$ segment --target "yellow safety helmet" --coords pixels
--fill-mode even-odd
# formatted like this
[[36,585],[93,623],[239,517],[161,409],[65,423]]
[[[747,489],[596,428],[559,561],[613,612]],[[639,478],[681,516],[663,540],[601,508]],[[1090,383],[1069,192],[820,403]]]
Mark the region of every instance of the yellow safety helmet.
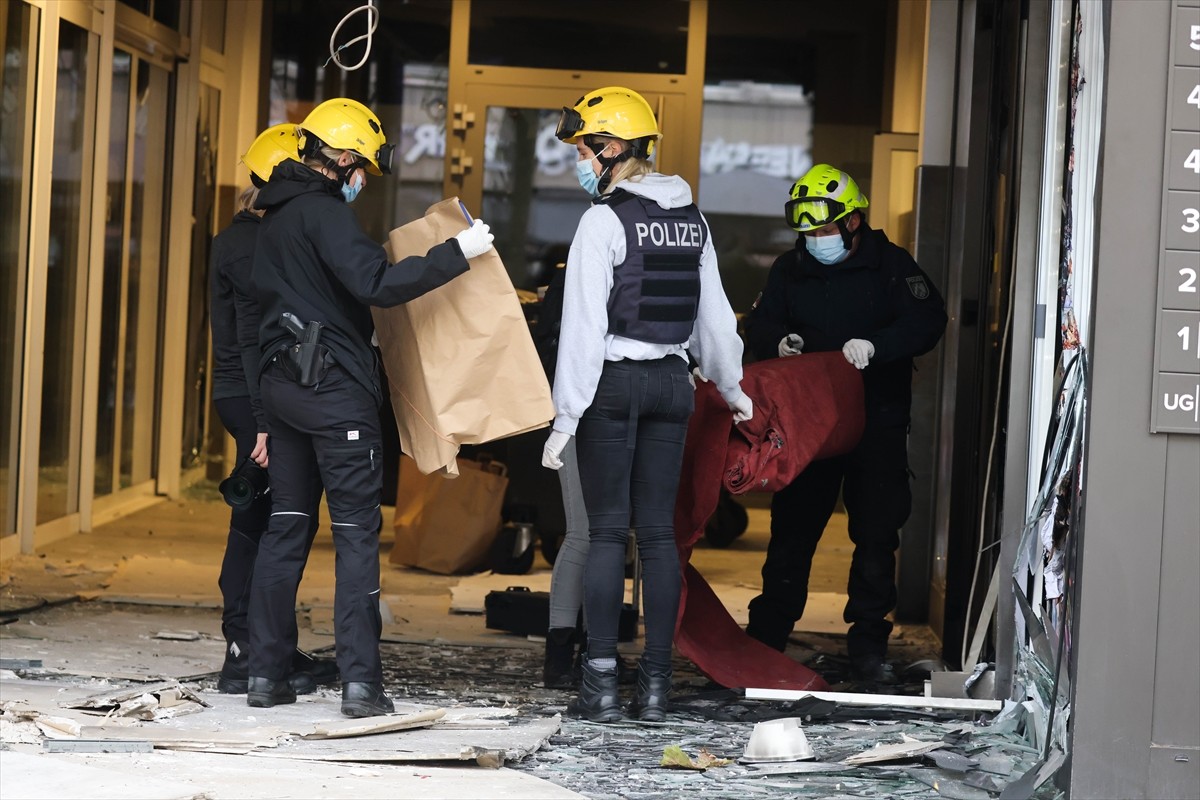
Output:
[[240,160],[250,170],[252,181],[258,186],[270,179],[274,167],[281,162],[289,159],[298,161],[298,152],[296,126],[292,123],[285,123],[269,127],[260,133]]
[[842,219],[854,211],[867,208],[869,204],[866,196],[862,194],[855,181],[846,173],[827,164],[819,164],[814,166],[791,187],[790,200],[785,203],[785,218],[788,226],[801,233],[817,229]]
[[381,121],[370,109],[358,101],[348,98],[334,98],[317,105],[298,127],[300,155],[314,156],[322,145],[341,150],[350,150],[360,154],[367,163],[367,171],[374,175],[390,174],[394,145],[388,145]]
[[556,137],[572,145],[580,136],[605,135],[632,142],[631,156],[647,159],[653,152],[656,142],[662,137],[653,111],[641,95],[627,88],[614,86],[595,90],[584,95],[570,108],[564,106],[556,131]]

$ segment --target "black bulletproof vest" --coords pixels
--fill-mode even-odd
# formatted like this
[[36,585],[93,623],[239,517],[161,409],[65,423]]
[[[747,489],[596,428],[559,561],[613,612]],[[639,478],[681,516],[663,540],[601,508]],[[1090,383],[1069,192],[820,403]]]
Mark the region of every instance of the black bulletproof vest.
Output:
[[664,209],[653,201],[622,190],[616,190],[606,202],[620,220],[626,233],[626,259],[614,267],[614,284],[608,300],[609,333],[644,342],[660,344],[680,344],[689,340],[695,322],[700,291],[699,264],[707,233],[700,213],[694,204],[678,208]]

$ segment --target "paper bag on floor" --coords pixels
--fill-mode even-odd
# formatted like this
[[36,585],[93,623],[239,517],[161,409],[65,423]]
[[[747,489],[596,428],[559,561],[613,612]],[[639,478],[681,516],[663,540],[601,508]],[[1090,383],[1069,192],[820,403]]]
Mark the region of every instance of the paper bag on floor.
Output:
[[453,479],[442,474],[422,474],[413,459],[402,455],[400,461],[396,509],[394,521],[395,537],[389,559],[391,563],[416,567],[441,574],[454,574],[473,571],[484,563],[502,522],[501,510],[508,482],[504,466],[498,463],[458,459],[459,475]]
[[[548,425],[554,414],[549,386],[513,285],[497,252],[493,250],[471,260],[469,271],[421,297],[390,309],[372,308],[403,452],[411,455],[422,473],[457,474],[456,458],[460,445],[488,442]],[[393,263],[409,255],[422,254],[469,226],[464,211],[456,196],[431,206],[424,217],[390,232],[385,249]]]

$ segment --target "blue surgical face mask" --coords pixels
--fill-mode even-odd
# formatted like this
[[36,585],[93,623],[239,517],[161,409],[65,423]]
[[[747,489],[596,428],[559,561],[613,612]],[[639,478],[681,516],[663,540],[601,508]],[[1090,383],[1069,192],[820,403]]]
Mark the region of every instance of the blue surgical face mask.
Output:
[[843,243],[842,236],[836,234],[824,236],[804,236],[806,249],[819,262],[826,265],[836,264],[844,260],[849,254]]
[[599,194],[598,182],[599,184],[599,177],[595,172],[592,165],[593,159],[578,161],[576,165],[577,172],[577,176],[580,186],[592,197],[597,197]]
[[342,194],[346,203],[351,203],[355,200],[362,188],[362,182],[360,177],[356,171],[346,183],[342,183],[341,190]]

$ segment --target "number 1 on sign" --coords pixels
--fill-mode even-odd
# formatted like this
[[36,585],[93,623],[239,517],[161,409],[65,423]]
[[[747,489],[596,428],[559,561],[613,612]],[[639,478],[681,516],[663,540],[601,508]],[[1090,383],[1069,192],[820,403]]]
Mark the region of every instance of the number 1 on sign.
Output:
[[[1191,329],[1186,326],[1177,331],[1177,336],[1181,341],[1183,352],[1187,353],[1190,349],[1190,339]],[[1197,358],[1200,359],[1200,347],[1197,347]],[[1197,325],[1198,334],[1200,334],[1200,325]]]

